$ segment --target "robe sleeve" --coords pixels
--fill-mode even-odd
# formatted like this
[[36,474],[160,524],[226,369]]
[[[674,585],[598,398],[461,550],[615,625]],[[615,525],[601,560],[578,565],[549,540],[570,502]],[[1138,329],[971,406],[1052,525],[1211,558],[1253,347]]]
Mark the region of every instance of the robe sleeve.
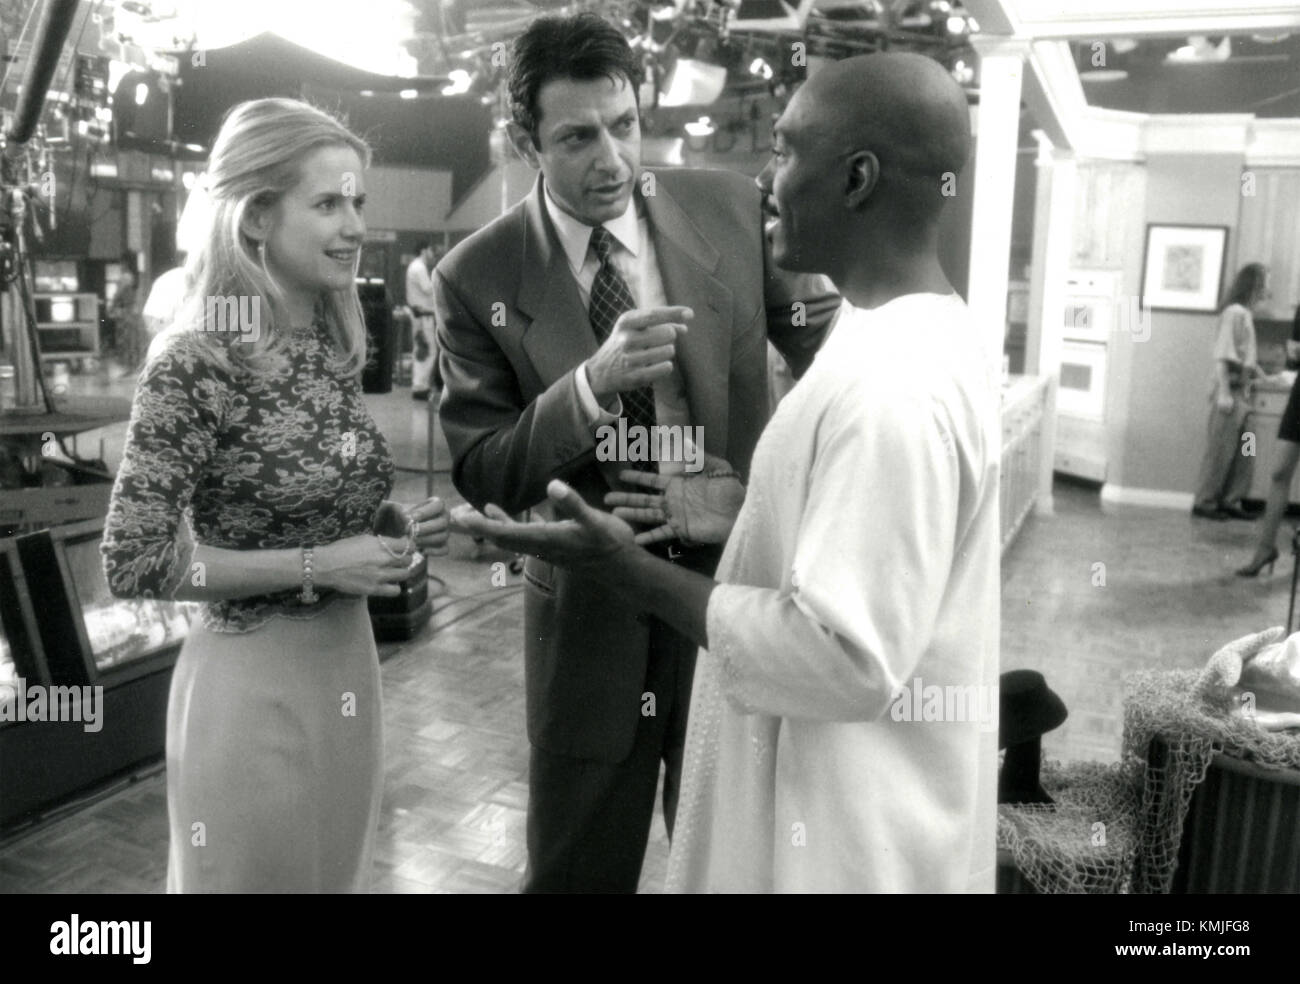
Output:
[[729,700],[742,712],[826,721],[862,721],[879,719],[929,648],[953,563],[962,480],[952,422],[927,398],[893,394],[864,401],[860,388],[851,390],[834,401],[818,425],[814,463],[788,574],[781,589],[724,584],[714,590],[707,611],[710,657],[719,658]]

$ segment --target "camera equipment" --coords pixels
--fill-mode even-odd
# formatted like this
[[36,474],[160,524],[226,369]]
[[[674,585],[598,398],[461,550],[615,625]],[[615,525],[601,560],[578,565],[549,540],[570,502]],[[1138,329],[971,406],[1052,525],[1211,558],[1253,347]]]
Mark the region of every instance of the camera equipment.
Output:
[[80,0],[46,0],[39,19],[15,110],[0,131],[0,318],[12,327],[10,335],[13,346],[16,410],[50,414],[56,413],[40,372],[40,355],[33,300],[33,286],[30,256],[27,247],[28,235],[40,242],[42,234],[35,207],[42,200],[53,210],[53,171],[48,149],[39,138],[28,145],[36,131],[47,93]]

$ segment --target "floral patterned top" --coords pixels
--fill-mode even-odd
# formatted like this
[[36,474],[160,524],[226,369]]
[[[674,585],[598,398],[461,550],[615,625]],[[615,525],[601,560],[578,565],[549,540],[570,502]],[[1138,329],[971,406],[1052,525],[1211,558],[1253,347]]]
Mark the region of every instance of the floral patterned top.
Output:
[[[370,531],[376,511],[391,489],[395,470],[388,446],[365,405],[357,378],[340,376],[329,363],[330,348],[317,329],[298,329],[287,340],[285,369],[266,375],[230,375],[206,358],[191,334],[177,332],[144,371],[135,394],[123,460],[116,479],[101,548],[105,574],[115,596],[172,598],[185,579],[200,576],[190,568],[195,543],[232,550],[282,549],[325,544]],[[298,589],[203,604],[203,624],[214,631],[247,633],[274,617],[312,618],[341,595],[322,590],[317,605],[303,605]]]

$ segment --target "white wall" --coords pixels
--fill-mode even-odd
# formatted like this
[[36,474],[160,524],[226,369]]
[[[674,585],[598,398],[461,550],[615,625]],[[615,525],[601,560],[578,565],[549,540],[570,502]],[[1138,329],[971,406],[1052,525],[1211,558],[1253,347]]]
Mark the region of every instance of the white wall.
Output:
[[367,198],[365,215],[368,228],[400,231],[407,230],[431,231],[441,229],[451,206],[452,175],[450,171],[388,166],[376,166],[368,169],[365,174]]

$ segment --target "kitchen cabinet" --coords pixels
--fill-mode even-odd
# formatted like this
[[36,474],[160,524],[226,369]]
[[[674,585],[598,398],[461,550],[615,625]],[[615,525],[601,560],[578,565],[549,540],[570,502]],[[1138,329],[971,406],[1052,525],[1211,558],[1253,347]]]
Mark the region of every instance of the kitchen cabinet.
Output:
[[1002,445],[1000,487],[1000,515],[1001,545],[1004,553],[1020,531],[1037,501],[1040,477],[1040,466],[1043,459],[1043,437],[1049,377],[1020,376],[1011,378],[1003,388],[1001,416],[1002,424]]
[[1071,266],[1076,268],[1121,270],[1125,266],[1127,245],[1131,240],[1131,224],[1142,220],[1142,173],[1138,165],[1132,163],[1094,161],[1079,163],[1074,215]]
[[[1256,311],[1256,318],[1290,321],[1300,303],[1300,168],[1248,168],[1243,171],[1236,268],[1251,262],[1262,262],[1269,268],[1271,297],[1262,302]],[[1225,290],[1236,270],[1226,270]]]
[[[1249,498],[1266,502],[1271,484],[1271,474],[1278,461],[1278,427],[1289,396],[1289,389],[1277,384],[1264,384],[1256,388],[1253,403],[1254,408],[1247,424],[1247,430],[1255,434],[1256,459]],[[1300,505],[1300,468],[1292,480],[1289,495],[1289,503]]]

